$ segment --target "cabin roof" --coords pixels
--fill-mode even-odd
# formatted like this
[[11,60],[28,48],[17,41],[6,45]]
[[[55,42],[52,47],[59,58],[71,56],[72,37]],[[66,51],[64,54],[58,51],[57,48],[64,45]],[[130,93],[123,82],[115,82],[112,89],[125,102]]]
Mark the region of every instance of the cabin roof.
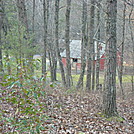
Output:
[[[70,58],[81,58],[81,40],[72,40],[70,43]],[[66,57],[66,50],[65,50],[61,53],[61,57]]]
[[[77,59],[81,58],[81,40],[72,40],[70,43],[70,58],[79,58]],[[99,44],[100,54],[100,59],[102,57],[105,52],[105,47],[106,45],[104,43],[100,42],[99,43],[98,46]],[[96,41],[94,42],[95,48],[95,61],[97,58],[97,43],[99,42]],[[65,50],[61,53],[61,57],[66,57],[66,50]]]

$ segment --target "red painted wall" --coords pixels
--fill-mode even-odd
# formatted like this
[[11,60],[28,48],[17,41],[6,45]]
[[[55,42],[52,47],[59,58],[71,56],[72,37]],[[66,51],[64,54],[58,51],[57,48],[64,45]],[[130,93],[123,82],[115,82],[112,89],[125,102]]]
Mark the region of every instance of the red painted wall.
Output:
[[77,69],[81,69],[81,63],[76,63]]
[[104,70],[105,60],[105,55],[102,55],[102,56],[100,60],[100,70]]
[[[100,70],[104,70],[105,61],[105,57],[106,58],[104,54],[103,54],[100,60]],[[120,52],[117,52],[117,65],[120,65],[121,59],[121,57],[120,54],[121,56]],[[65,68],[66,66],[66,58],[62,58],[62,62],[64,66]],[[81,63],[76,63],[77,68],[80,69],[81,69]],[[94,63],[96,64],[96,60]]]
[[[105,55],[103,55],[100,60],[100,70],[104,70],[105,62],[105,57],[106,59]],[[121,53],[119,52],[117,52],[117,65],[119,66],[121,63]]]
[[117,65],[120,66],[121,64],[121,52],[117,52]]
[[64,67],[66,67],[66,58],[62,58],[62,62]]

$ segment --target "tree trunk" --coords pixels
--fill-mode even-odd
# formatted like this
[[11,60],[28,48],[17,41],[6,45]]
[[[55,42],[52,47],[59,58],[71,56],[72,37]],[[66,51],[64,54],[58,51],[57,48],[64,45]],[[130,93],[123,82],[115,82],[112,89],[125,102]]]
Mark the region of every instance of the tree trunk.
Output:
[[[49,44],[49,51],[48,52],[50,65],[51,79],[52,82],[57,80],[56,75],[57,66],[57,62],[56,55],[55,48],[56,47],[52,46],[52,44]],[[53,47],[54,47],[54,48],[53,49]]]
[[[89,44],[87,50],[88,50],[87,55],[87,75],[86,88],[87,90],[91,90],[91,72],[93,76],[92,77],[92,87],[94,90],[94,78],[95,74],[94,59],[94,42],[93,38],[94,34],[94,0],[91,0],[90,15],[90,24],[89,29],[90,27],[89,38]],[[92,70],[92,66],[93,68],[93,73]]]
[[64,86],[65,88],[66,86],[66,82],[64,68],[62,63],[62,59],[60,54],[59,43],[59,4],[60,0],[56,0],[55,3],[55,40],[57,55],[58,59],[61,73],[62,82]]
[[2,39],[1,34],[3,22],[3,2],[4,1],[0,0],[0,73],[3,72],[3,68],[2,57],[2,44],[1,37]]
[[91,31],[92,33],[92,37],[91,35],[92,39],[90,39],[91,41],[92,55],[92,90],[94,90],[95,84],[95,49],[93,35],[94,37],[94,20],[95,10],[94,5],[95,7],[95,0],[91,0],[91,6],[92,4],[91,9],[91,22],[90,27],[92,27]]
[[33,0],[33,11],[32,24],[32,28],[34,34],[35,31],[35,0]]
[[11,67],[10,62],[9,53],[7,49],[5,53],[6,55],[6,59],[7,67],[7,71],[8,75],[11,75]]
[[[2,48],[1,35],[1,28],[0,30],[0,73],[3,72],[3,68],[2,57]],[[1,26],[1,21],[0,24]]]
[[81,52],[81,73],[76,87],[78,88],[76,89],[83,87],[83,80],[85,71],[86,63],[86,52],[87,40],[88,42],[87,37],[87,32],[86,27],[87,29],[86,25],[87,27],[87,0],[83,0],[83,4],[82,19],[82,37]]
[[66,73],[66,78],[67,82],[66,80],[67,84],[66,82],[67,88],[69,88],[71,87],[71,80],[72,82],[71,73],[71,68],[70,53],[70,46],[69,48],[70,40],[69,34],[70,32],[70,16],[71,4],[71,0],[67,0],[66,15],[66,22],[65,35],[65,39],[66,53],[67,66],[66,70],[67,74]]
[[51,1],[47,1],[50,2],[46,5],[49,5],[49,9],[48,7],[47,12],[49,12],[49,14],[47,13],[48,14],[47,17],[47,21],[49,22],[47,26],[47,30],[48,28],[47,33],[48,31],[47,36],[48,36],[47,41],[47,51],[48,51],[47,53],[49,57],[50,68],[49,68],[51,76],[51,80],[52,82],[56,81],[56,68],[57,70],[56,66],[57,68],[56,64],[57,66],[56,52],[56,48],[54,42],[53,36],[54,32],[54,25],[53,16],[54,18],[53,12],[54,14],[53,9],[54,11],[53,2]]
[[131,77],[132,91],[133,93],[134,91],[134,39],[133,28],[131,20],[132,14],[134,10],[134,7],[132,5],[131,11],[129,15],[129,25],[131,32],[131,34],[132,46],[133,44],[132,49],[132,57],[133,61],[132,59],[133,65],[133,72]]
[[100,4],[101,0],[100,0],[98,4],[97,17],[97,25],[98,29],[97,38],[98,41],[97,41],[97,53],[96,66],[96,90],[100,89],[99,79],[100,67],[100,55],[99,42],[98,42],[100,40]]
[[111,1],[112,0],[107,0],[107,19],[106,34],[107,38],[106,55],[106,72],[105,83],[106,81],[104,88],[104,94],[103,103],[104,107],[103,111],[106,116],[108,117],[112,116],[116,116],[117,115],[116,98],[116,54],[117,50],[116,45],[117,47],[116,40],[116,29],[117,11],[117,0]]
[[[26,4],[25,0],[17,0],[18,14],[18,18],[21,23],[22,24],[17,24],[19,25],[18,28],[20,36],[19,39],[19,43],[23,43],[22,42],[22,38],[26,39],[24,40],[29,40],[29,32],[28,25],[27,12],[25,2]],[[21,53],[20,56],[22,59],[19,60],[24,63],[20,63],[25,71],[25,73],[31,74],[31,76],[34,72],[33,63],[32,64],[33,57],[33,53],[29,53],[25,56],[27,57],[24,57],[24,54]],[[25,36],[27,37],[21,37],[22,32],[21,31],[21,25],[26,29],[26,34]],[[23,59],[23,58],[26,58],[30,61],[29,62],[27,66],[27,68]],[[30,45],[32,44],[30,43],[28,44],[27,44],[30,49],[31,49],[34,47]],[[22,50],[18,50],[21,52],[22,52]],[[21,47],[22,44],[20,44]],[[22,47],[18,48],[21,49],[21,48]]]
[[22,26],[23,24],[26,29],[28,34],[28,26],[27,15],[26,11],[25,0],[17,0],[17,4],[19,16],[19,20],[20,20],[22,24]]
[[122,84],[123,69],[124,53],[124,49],[125,37],[125,25],[126,11],[126,4],[124,1],[124,5],[123,16],[123,29],[122,33],[123,33],[122,37],[122,41],[121,52],[121,59],[120,63],[119,67],[120,65],[119,70],[119,80],[121,91],[123,97],[124,99],[124,95],[123,84],[122,86],[123,82]]
[[43,51],[42,64],[42,75],[45,75],[46,73],[46,58],[47,58],[46,53],[47,51],[46,52],[47,48],[47,28],[48,20],[47,22],[48,18],[47,19],[48,15],[48,10],[49,4],[48,6],[48,1],[44,0],[43,1],[43,7],[44,21],[44,46]]

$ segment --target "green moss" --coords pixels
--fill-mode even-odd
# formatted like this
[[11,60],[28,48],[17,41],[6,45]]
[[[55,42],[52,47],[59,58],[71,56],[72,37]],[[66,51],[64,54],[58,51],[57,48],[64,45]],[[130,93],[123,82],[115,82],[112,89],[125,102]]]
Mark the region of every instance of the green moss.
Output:
[[86,134],[83,132],[78,132],[78,134]]
[[57,104],[53,106],[56,108],[57,106],[57,108],[61,108],[63,106],[61,104]]
[[106,116],[102,113],[100,112],[96,114],[100,117],[104,117],[103,118]]
[[97,116],[104,118],[108,121],[123,122],[124,120],[122,117],[118,116],[107,117],[106,115],[100,112],[96,114],[98,115]]
[[105,120],[109,121],[122,122],[125,120],[121,117],[119,116],[113,116],[108,118]]

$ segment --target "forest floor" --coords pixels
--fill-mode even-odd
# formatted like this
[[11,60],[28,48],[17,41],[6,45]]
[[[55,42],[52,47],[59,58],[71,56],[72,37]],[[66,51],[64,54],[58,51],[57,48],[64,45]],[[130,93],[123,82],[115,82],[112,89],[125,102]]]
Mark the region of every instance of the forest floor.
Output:
[[[71,90],[58,89],[56,86],[55,88],[51,88],[45,89],[45,97],[39,97],[38,100],[41,103],[37,104],[35,100],[37,97],[35,93],[33,97],[27,98],[27,96],[21,97],[19,103],[14,103],[19,99],[15,99],[15,97],[10,96],[10,99],[6,99],[11,92],[2,92],[1,95],[2,99],[0,99],[1,106],[0,107],[1,112],[0,117],[0,134],[10,134],[14,133],[15,134],[19,133],[19,134],[23,133],[30,134],[69,134],[134,134],[134,104],[133,95],[129,88],[125,90],[126,94],[125,101],[120,96],[120,92],[117,92],[117,105],[119,116],[123,118],[111,118],[107,119],[103,117],[101,113],[102,107],[102,92],[100,91],[89,92],[85,91]],[[27,100],[28,105],[31,105],[31,109],[25,104],[21,104],[26,102],[24,101]],[[13,95],[18,95],[19,93],[18,91]],[[24,100],[21,98],[25,98]],[[27,110],[23,110],[27,108]],[[30,102],[28,101],[33,100]],[[32,113],[29,112],[32,111]],[[6,89],[1,89],[4,90]]]

